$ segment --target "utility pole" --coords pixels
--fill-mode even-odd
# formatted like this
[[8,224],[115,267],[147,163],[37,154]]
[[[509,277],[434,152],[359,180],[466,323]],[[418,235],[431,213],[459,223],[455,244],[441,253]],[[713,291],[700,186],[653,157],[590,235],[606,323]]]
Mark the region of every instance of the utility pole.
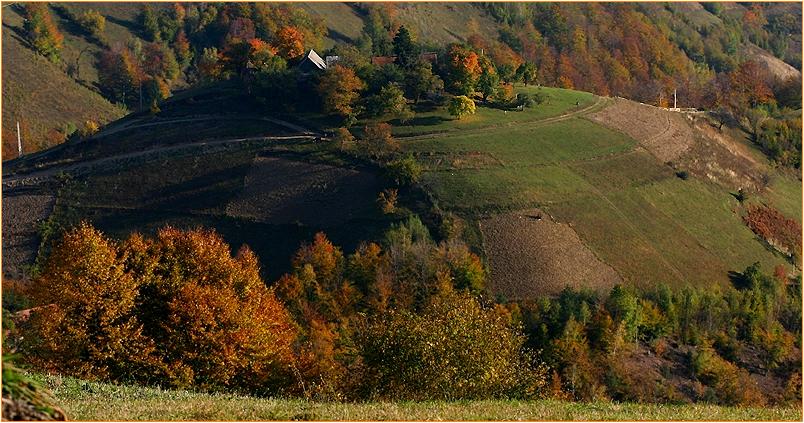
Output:
[[21,139],[19,121],[17,121],[16,124],[17,131],[18,149],[18,157],[21,157],[23,153]]
[[674,89],[674,109],[678,108],[677,107],[677,89]]

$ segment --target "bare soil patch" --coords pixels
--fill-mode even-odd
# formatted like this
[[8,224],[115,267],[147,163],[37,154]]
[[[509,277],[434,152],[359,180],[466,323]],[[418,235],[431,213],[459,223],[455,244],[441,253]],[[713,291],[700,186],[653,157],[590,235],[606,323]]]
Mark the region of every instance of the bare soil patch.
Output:
[[751,43],[747,43],[744,48],[746,55],[756,61],[774,76],[782,80],[785,80],[790,78],[801,79],[801,72],[792,66],[769,53],[768,51],[762,49]]
[[593,289],[597,291],[606,291],[622,280],[615,270],[601,261],[583,243],[575,231],[569,225],[555,222],[546,212],[536,209],[493,216],[480,222],[485,248],[491,268],[491,280],[488,287],[492,295],[504,297],[509,300],[533,299],[540,296],[556,294],[566,287]]
[[762,174],[766,172],[763,165],[757,162],[744,144],[734,139],[725,132],[721,132],[714,128],[704,119],[695,119],[694,128],[698,131],[695,144],[679,162],[687,166],[692,173],[733,189],[742,188],[753,190],[761,190],[762,182]]
[[595,122],[624,133],[636,140],[662,163],[677,160],[693,145],[694,132],[682,114],[667,111],[660,108],[642,104],[628,100],[615,98],[611,105],[596,113],[589,115],[589,119]]
[[55,201],[54,196],[48,195],[21,194],[8,196],[4,195],[2,199],[2,268],[3,274],[14,278],[22,277],[23,267],[33,263],[36,257],[40,240],[38,230],[39,224],[49,216],[53,209]]
[[273,157],[258,157],[254,161],[251,169],[244,182],[244,187],[235,199],[226,205],[226,214],[233,217],[247,218],[254,221],[275,224],[297,223],[312,226],[322,227],[340,224],[353,219],[370,216],[376,213],[375,199],[382,187],[378,178],[371,173],[321,164],[316,164]]
[[680,113],[623,99],[617,98],[609,107],[589,116],[591,120],[629,135],[662,163],[672,163],[677,169],[687,171],[694,175],[733,189],[741,187],[755,189],[759,186],[762,172],[761,167],[741,143],[716,130],[707,121],[688,114]]

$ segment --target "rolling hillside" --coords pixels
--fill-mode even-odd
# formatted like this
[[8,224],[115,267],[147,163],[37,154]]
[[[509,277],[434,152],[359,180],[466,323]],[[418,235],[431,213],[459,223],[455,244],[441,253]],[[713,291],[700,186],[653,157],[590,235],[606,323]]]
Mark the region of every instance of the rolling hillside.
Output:
[[[49,409],[48,387],[70,418],[171,419],[409,419],[413,417],[460,419],[608,419],[797,418],[801,396],[802,189],[800,51],[801,4],[742,3],[210,3],[63,3],[11,4],[3,6],[2,271],[4,333],[3,412]],[[15,122],[20,121],[26,154],[16,158]]]
[[[49,140],[48,133],[70,123],[78,127],[88,120],[105,123],[122,117],[126,112],[105,99],[92,88],[90,80],[82,83],[68,76],[61,66],[50,62],[30,49],[22,37],[22,17],[11,7],[6,7],[3,14],[3,68],[2,72],[3,84],[2,136],[4,160],[16,157],[16,121],[20,122],[24,145],[24,153],[34,152],[54,145],[55,141]],[[82,76],[90,74],[94,66],[89,62],[82,65]],[[68,49],[64,60],[70,60],[72,50]],[[89,54],[82,61],[92,60]],[[69,35],[67,44],[72,43]]]
[[[491,270],[490,294],[503,299],[520,299],[556,293],[566,285],[603,291],[621,282],[647,287],[661,282],[672,286],[726,284],[730,275],[759,260],[767,270],[779,264],[792,265],[753,234],[742,221],[745,207],[733,195],[742,186],[758,192],[748,201],[768,203],[800,222],[800,181],[785,173],[777,173],[749,146],[712,126],[703,115],[672,112],[624,100],[599,97],[578,91],[542,88],[548,99],[544,104],[521,112],[506,112],[481,106],[476,115],[457,121],[433,111],[395,129],[404,150],[412,153],[425,169],[422,185],[429,199],[402,198],[411,211],[427,214],[434,205],[467,221],[464,237],[486,258]],[[36,256],[36,221],[22,222],[14,218],[34,204],[53,225],[88,219],[108,233],[122,237],[134,230],[151,231],[163,225],[216,227],[232,245],[248,244],[259,254],[271,281],[287,269],[291,254],[299,244],[320,229],[349,250],[361,240],[376,239],[395,218],[381,215],[373,202],[386,183],[381,172],[315,141],[315,133],[324,130],[286,116],[267,116],[238,91],[224,84],[217,88],[190,91],[165,104],[160,115],[133,115],[113,124],[88,141],[67,144],[4,166],[4,242],[20,239],[4,251],[4,273],[17,274]],[[770,186],[759,189],[756,174],[770,174]],[[232,105],[227,114],[211,111],[223,103]],[[535,92],[535,87],[517,87],[519,91]],[[676,176],[682,170],[690,174],[688,180]]]
[[[16,5],[3,8],[4,71],[3,136],[4,159],[16,157],[15,123],[20,120],[27,152],[36,151],[61,142],[63,137],[56,133],[71,125],[78,127],[88,120],[106,123],[127,113],[98,95],[96,62],[98,53],[109,47],[125,45],[131,40],[142,40],[142,29],[138,19],[140,8],[138,4],[102,3],[52,3],[51,9],[56,25],[65,36],[61,64],[52,64],[34,54],[23,40],[22,18]],[[505,26],[491,15],[484,5],[471,3],[397,3],[386,10],[395,22],[410,29],[415,38],[433,47],[466,42],[472,35],[487,40],[497,40]],[[657,4],[640,6],[640,12],[652,20],[651,24],[674,44],[683,47],[686,41],[674,38],[666,22],[678,22],[686,32],[705,33],[704,27],[722,28],[726,18],[740,19],[747,10],[745,4],[723,3],[716,13],[698,3],[686,3],[663,6]],[[321,19],[327,28],[323,46],[328,48],[339,42],[354,43],[360,38],[366,18],[366,11],[354,3],[306,3],[300,5],[315,19]],[[786,42],[787,50],[773,53],[744,39],[735,56],[738,60],[755,59],[778,77],[800,76],[800,71],[790,64],[800,67],[801,31],[792,31]],[[99,10],[107,21],[103,44],[91,39],[81,32],[67,14],[78,14],[89,9]],[[783,14],[801,18],[801,8],[793,4],[770,4],[765,6],[768,18]],[[183,86],[180,80],[174,89]],[[67,67],[74,69],[68,76]]]

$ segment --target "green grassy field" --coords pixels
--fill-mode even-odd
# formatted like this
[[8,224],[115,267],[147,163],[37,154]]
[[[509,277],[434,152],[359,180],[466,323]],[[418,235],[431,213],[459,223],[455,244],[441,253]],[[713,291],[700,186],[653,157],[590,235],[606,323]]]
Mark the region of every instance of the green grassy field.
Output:
[[228,394],[212,394],[87,382],[71,378],[55,376],[36,376],[51,388],[57,401],[71,420],[143,421],[152,420],[321,420],[382,421],[417,420],[621,420],[629,421],[670,420],[680,421],[713,420],[801,421],[801,410],[797,408],[736,408],[701,404],[691,405],[658,405],[608,402],[578,403],[553,400],[519,401],[401,402],[397,403],[379,402],[356,403],[320,402],[295,399],[268,399]]
[[763,196],[773,207],[775,207],[788,217],[802,222],[802,182],[788,176],[778,175],[772,178],[771,186],[766,191]]
[[[441,134],[402,139],[403,149],[414,154],[426,170],[421,181],[431,191],[441,207],[474,219],[489,213],[540,207],[562,222],[570,223],[582,239],[596,254],[630,282],[648,287],[661,282],[677,286],[728,283],[728,271],[740,271],[758,260],[766,270],[785,262],[785,258],[766,248],[743,223],[740,216],[741,206],[728,189],[705,180],[693,178],[682,180],[667,166],[648,153],[627,136],[584,119],[585,111],[567,119],[552,119],[548,117],[571,113],[575,110],[576,92],[551,88],[550,94],[555,100],[549,110],[540,108],[498,116],[499,111],[480,106],[474,121],[442,121]],[[777,175],[766,193],[755,196],[756,200],[770,201],[788,215],[801,216],[801,184],[789,176]],[[581,108],[596,103],[596,96],[583,97]]]
[[514,92],[533,95],[539,91],[547,97],[544,103],[531,108],[526,108],[522,111],[509,111],[488,107],[478,107],[476,114],[466,116],[459,120],[449,115],[445,109],[426,111],[420,111],[413,120],[403,125],[395,125],[393,131],[396,136],[409,136],[434,133],[455,132],[462,133],[467,130],[474,130],[483,128],[516,127],[523,124],[567,113],[593,105],[598,97],[590,93],[578,91],[544,87],[517,85]]

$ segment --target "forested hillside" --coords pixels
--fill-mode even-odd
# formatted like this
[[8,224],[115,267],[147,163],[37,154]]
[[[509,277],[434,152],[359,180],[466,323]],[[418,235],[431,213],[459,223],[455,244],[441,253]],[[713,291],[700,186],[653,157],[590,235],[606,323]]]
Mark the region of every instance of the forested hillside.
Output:
[[[801,59],[801,5],[776,3],[593,4],[515,4],[499,3],[455,4],[419,3],[347,4],[325,3],[242,6],[218,4],[58,4],[27,6],[22,3],[9,6],[3,15],[6,63],[3,144],[4,159],[16,157],[15,123],[20,120],[27,152],[58,144],[78,130],[89,131],[125,112],[142,110],[169,96],[171,92],[218,76],[215,63],[237,61],[236,39],[256,39],[265,43],[266,51],[293,65],[306,50],[314,48],[323,55],[339,53],[347,45],[356,46],[363,55],[391,55],[391,40],[403,24],[425,50],[444,53],[450,43],[463,44],[490,59],[503,82],[522,78],[516,71],[523,63],[531,67],[533,80],[545,85],[590,91],[600,95],[620,96],[659,106],[673,105],[674,93],[680,107],[711,107],[740,101],[718,97],[734,72],[747,71],[749,79],[763,81],[745,89],[772,91],[776,105],[798,108],[797,84],[788,81],[800,77]],[[76,98],[89,107],[79,112],[63,107],[45,107],[45,100]],[[35,81],[62,80],[61,84],[48,84],[42,97],[33,94],[43,90]],[[50,65],[32,55],[31,51],[47,58]],[[93,90],[107,101],[91,96]],[[745,71],[746,63],[757,65]]]

